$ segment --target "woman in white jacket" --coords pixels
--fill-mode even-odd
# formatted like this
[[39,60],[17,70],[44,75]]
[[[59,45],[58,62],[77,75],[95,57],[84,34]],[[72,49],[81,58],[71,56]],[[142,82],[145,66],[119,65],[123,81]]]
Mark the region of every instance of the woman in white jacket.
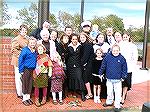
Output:
[[130,35],[128,33],[124,33],[122,37],[123,41],[120,46],[121,50],[121,54],[125,57],[127,64],[128,69],[128,73],[127,78],[123,81],[122,86],[123,86],[122,89],[123,87],[122,96],[121,104],[123,105],[124,103],[125,97],[126,99],[127,91],[129,91],[131,88],[132,80],[132,76],[133,70],[134,70],[137,63],[138,57],[138,52],[137,47],[132,41],[131,43]]
[[94,51],[95,53],[97,49],[100,48],[103,50],[104,55],[109,51],[110,47],[110,45],[108,43],[104,42],[104,35],[101,33],[97,35],[96,39],[96,43],[97,44],[93,45]]

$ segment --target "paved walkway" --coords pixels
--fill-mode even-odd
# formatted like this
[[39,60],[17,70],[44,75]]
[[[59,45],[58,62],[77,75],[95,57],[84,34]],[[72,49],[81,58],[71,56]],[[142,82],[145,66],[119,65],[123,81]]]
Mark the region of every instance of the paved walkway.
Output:
[[[28,106],[24,106],[21,101],[20,99],[16,98],[16,96],[14,92],[9,92],[11,93],[6,92],[2,94],[0,94],[1,102],[0,108],[2,109],[0,112],[38,112],[46,112],[55,111],[62,111],[73,110],[77,111],[82,110],[96,110],[109,109],[114,107],[109,107],[105,108],[101,105],[105,102],[105,99],[102,99],[102,103],[100,104],[95,104],[92,99],[88,100],[84,102],[81,101],[80,98],[74,99],[76,98],[67,98],[63,101],[66,102],[62,105],[54,105],[51,103],[52,99],[44,105],[40,107],[36,107],[35,105]],[[141,109],[143,104],[146,102],[150,101],[150,69],[149,71],[141,70],[137,68],[134,73],[133,76],[133,81],[132,90],[129,91],[128,94],[127,98],[124,105],[123,104],[123,108],[136,108],[131,111],[132,112],[140,112],[139,108],[140,109]],[[73,100],[78,100],[81,104],[81,106],[73,107],[71,107],[67,104],[71,101],[75,101]],[[125,112],[129,112],[129,109],[128,111]]]

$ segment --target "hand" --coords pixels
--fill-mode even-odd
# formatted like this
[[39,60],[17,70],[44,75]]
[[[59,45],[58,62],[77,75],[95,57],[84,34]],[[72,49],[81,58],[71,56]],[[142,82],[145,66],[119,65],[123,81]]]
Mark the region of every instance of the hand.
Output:
[[103,75],[99,75],[99,78],[101,79],[101,83],[103,79]]
[[48,76],[51,77],[52,75],[52,67],[49,67]]
[[121,78],[122,83],[123,81],[125,80]]
[[49,78],[53,75],[52,74],[50,71],[48,74]]

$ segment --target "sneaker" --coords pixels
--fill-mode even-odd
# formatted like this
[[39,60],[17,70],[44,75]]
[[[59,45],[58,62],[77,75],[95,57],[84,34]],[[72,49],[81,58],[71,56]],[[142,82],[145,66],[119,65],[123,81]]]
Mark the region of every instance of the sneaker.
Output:
[[101,103],[101,101],[98,97],[97,102],[97,103]]
[[25,106],[29,106],[30,105],[28,101],[26,100],[22,102]]
[[56,105],[58,104],[57,100],[53,100],[52,102],[55,106]]
[[94,102],[97,103],[97,97],[94,97]]
[[34,102],[30,99],[28,100],[27,100],[30,105],[34,104],[32,103]]
[[114,112],[121,112],[121,108],[114,108]]
[[17,96],[17,98],[22,99],[23,99],[23,96]]
[[59,104],[62,105],[63,105],[63,100],[59,100]]
[[103,106],[105,107],[109,106],[113,106],[113,104],[108,104],[104,103]]

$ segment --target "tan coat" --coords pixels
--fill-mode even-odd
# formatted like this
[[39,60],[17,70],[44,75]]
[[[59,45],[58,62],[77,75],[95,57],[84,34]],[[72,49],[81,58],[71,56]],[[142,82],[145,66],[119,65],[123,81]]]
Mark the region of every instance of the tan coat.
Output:
[[23,47],[27,46],[28,42],[27,38],[24,37],[20,35],[19,35],[13,39],[12,42],[12,47],[11,51],[12,55],[11,65],[13,65],[17,67],[18,67],[18,59],[20,54]]

